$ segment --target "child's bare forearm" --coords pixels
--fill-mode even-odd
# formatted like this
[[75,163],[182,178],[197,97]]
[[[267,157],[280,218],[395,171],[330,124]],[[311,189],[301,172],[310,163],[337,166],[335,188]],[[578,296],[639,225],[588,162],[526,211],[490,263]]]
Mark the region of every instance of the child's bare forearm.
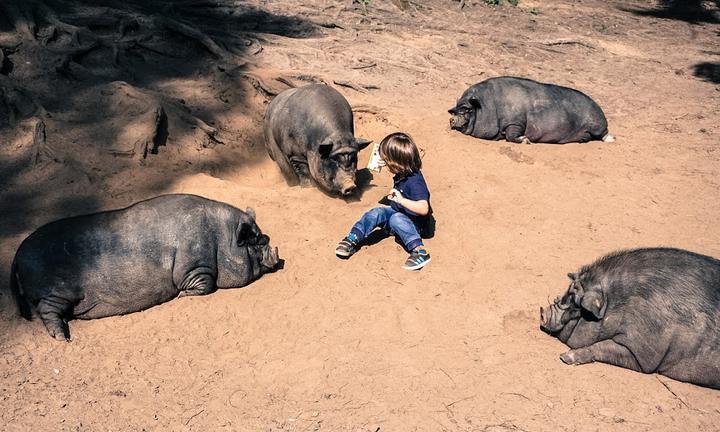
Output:
[[420,216],[424,216],[428,214],[429,210],[429,205],[427,200],[419,200],[415,201],[402,197],[398,201],[398,203],[407,209]]

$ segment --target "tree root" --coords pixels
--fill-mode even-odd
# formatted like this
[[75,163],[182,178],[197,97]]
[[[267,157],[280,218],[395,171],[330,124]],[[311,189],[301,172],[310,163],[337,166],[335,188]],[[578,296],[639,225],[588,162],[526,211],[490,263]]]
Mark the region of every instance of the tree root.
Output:
[[60,158],[57,155],[52,148],[47,145],[46,136],[46,129],[44,121],[40,118],[38,118],[35,123],[33,135],[33,141],[32,145],[33,151],[33,165],[37,165],[40,163],[47,161],[61,162]]
[[197,41],[209,52],[219,59],[223,60],[227,60],[228,55],[227,51],[222,48],[206,34],[195,28],[188,25],[167,17],[163,17],[159,18],[156,18],[158,24],[170,30]]
[[321,83],[326,85],[330,85],[324,78],[316,76],[317,75],[304,74],[301,74],[292,76],[294,78],[302,81],[316,83]]
[[296,88],[297,86],[291,81],[288,78],[281,76],[277,77],[276,76],[275,80],[284,84],[291,88]]
[[218,144],[226,144],[217,137],[218,131],[216,128],[209,125],[199,118],[197,117],[185,114],[181,116],[183,120],[191,124],[192,126],[205,132],[209,139],[209,143],[214,143],[207,146],[211,148]]
[[374,105],[366,104],[358,104],[353,106],[352,107],[352,112],[358,112],[367,113],[377,115],[381,115],[386,114],[384,110]]
[[557,40],[552,40],[540,42],[543,45],[549,46],[566,45],[579,45],[587,48],[594,49],[596,47],[589,43],[580,40],[574,39],[555,39]]
[[253,86],[262,94],[267,97],[273,97],[279,95],[280,91],[273,89],[266,84],[262,78],[255,74],[246,72],[241,75],[248,79]]
[[357,84],[349,81],[337,80],[332,81],[337,85],[350,88],[356,91],[363,93],[368,93],[369,90],[374,89],[379,89],[379,87],[374,85],[363,85]]

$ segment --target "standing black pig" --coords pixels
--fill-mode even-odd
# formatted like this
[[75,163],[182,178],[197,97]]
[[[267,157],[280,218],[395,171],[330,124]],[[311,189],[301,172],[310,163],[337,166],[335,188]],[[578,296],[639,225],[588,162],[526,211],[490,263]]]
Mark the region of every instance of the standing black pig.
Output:
[[563,143],[574,142],[585,142],[598,139],[605,141],[614,141],[613,137],[608,134],[608,125],[603,111],[590,97],[576,90],[551,84],[546,84],[523,78],[509,77],[498,77],[485,80],[467,89],[458,101],[455,107],[448,110],[452,117],[450,121],[451,128],[478,138],[493,140],[505,139],[511,142]]
[[209,294],[217,288],[240,287],[277,268],[280,263],[276,249],[271,249],[268,236],[263,234],[255,222],[254,212],[250,208],[244,212],[227,204],[192,195],[177,194],[161,196],[143,201],[122,209],[62,219],[43,226],[30,235],[19,247],[12,266],[11,287],[21,313],[27,319],[31,319],[31,306],[35,307],[49,334],[57,339],[70,339],[68,319],[92,319],[140,311],[180,296]]
[[607,363],[647,373],[659,373],[678,380],[720,389],[720,261],[710,257],[672,248],[653,248],[624,251],[610,254],[583,268],[577,273],[568,274],[571,281],[568,291],[545,310],[541,308],[541,328],[573,348],[562,355],[561,360],[568,364],[583,364],[595,361]]
[[312,178],[324,190],[331,193],[339,193],[345,196],[353,194],[356,188],[357,154],[371,142],[367,140],[358,140],[354,137],[353,114],[350,106],[341,94],[329,86],[321,84],[314,84],[303,87],[290,89],[278,94],[267,108],[264,121],[265,144],[270,156],[279,166],[288,183],[293,186],[299,183],[304,186],[309,185]]

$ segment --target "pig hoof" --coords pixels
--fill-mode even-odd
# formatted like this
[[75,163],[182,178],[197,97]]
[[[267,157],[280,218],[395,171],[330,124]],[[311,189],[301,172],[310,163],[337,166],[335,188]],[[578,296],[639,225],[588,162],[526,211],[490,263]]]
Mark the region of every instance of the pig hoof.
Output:
[[50,336],[59,341],[62,341],[69,342],[72,340],[69,334],[61,330],[62,331],[51,331],[49,332]]
[[560,356],[561,361],[568,365],[577,364],[575,351],[571,350]]
[[609,134],[606,134],[602,139],[602,141],[607,142],[613,142],[615,141],[615,137]]
[[527,137],[523,136],[522,136],[518,138],[519,142],[519,143],[524,144],[532,144],[532,143]]

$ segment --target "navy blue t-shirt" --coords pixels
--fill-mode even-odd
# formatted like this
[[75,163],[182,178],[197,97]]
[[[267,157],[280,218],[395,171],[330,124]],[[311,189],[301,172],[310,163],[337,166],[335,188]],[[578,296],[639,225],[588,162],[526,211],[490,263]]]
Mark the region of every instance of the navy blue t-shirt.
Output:
[[393,178],[394,182],[394,189],[400,191],[403,197],[414,201],[423,200],[427,200],[429,208],[428,214],[424,216],[420,216],[395,202],[391,202],[391,207],[395,210],[403,213],[409,216],[417,226],[422,226],[427,222],[428,218],[432,211],[430,205],[430,193],[424,178],[421,172],[417,171],[403,177],[397,175]]

